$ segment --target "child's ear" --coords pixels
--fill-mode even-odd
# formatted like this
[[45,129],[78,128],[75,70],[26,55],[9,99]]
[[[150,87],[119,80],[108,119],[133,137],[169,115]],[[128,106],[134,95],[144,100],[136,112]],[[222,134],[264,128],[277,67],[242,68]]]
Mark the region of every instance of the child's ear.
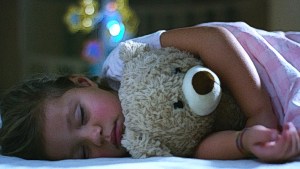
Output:
[[73,83],[79,86],[84,87],[93,86],[97,86],[97,84],[96,83],[92,81],[88,78],[84,76],[78,75],[71,75],[69,78]]

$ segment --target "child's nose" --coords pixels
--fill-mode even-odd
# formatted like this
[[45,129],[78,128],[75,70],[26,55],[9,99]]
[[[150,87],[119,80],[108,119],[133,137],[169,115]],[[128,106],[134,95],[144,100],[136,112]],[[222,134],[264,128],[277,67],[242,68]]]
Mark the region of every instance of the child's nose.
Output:
[[104,137],[103,139],[102,132],[102,128],[99,126],[90,126],[85,128],[87,129],[83,131],[83,135],[86,140],[91,143],[95,145],[96,146],[101,146],[103,143]]

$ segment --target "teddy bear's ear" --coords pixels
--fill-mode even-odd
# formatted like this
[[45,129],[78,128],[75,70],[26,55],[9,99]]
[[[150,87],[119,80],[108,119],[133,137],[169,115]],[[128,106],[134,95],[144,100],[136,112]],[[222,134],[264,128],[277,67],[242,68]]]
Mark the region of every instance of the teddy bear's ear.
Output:
[[120,48],[119,55],[120,53],[120,58],[125,62],[126,62],[136,57],[140,57],[140,55],[146,51],[149,51],[150,49],[150,48],[147,44],[135,42],[130,40],[124,42],[122,42]]

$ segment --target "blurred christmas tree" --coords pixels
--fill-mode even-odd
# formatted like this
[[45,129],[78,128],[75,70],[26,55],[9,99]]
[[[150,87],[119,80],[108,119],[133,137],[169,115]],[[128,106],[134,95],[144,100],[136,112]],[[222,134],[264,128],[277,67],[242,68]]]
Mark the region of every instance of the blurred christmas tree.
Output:
[[121,42],[127,39],[134,37],[137,31],[139,21],[133,10],[129,7],[128,0],[103,0],[99,1],[95,0],[82,0],[76,5],[70,5],[65,15],[64,20],[67,25],[70,32],[75,33],[82,32],[90,35],[88,39],[83,43],[82,56],[84,59],[90,63],[90,74],[95,75],[99,75],[102,67],[103,62],[112,49],[118,45]]

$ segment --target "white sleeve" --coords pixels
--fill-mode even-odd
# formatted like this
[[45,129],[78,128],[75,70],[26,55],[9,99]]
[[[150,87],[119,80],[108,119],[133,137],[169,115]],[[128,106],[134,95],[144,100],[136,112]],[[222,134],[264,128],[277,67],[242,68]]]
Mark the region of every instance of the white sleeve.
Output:
[[[101,76],[107,78],[112,79],[110,80],[118,82],[121,80],[122,76],[123,66],[123,62],[120,58],[119,55],[119,51],[120,45],[118,45],[108,56],[103,65],[101,73]],[[154,48],[161,48],[160,39],[160,35],[166,30],[161,30],[154,33],[139,37],[133,39],[129,39],[136,42],[145,43]]]

